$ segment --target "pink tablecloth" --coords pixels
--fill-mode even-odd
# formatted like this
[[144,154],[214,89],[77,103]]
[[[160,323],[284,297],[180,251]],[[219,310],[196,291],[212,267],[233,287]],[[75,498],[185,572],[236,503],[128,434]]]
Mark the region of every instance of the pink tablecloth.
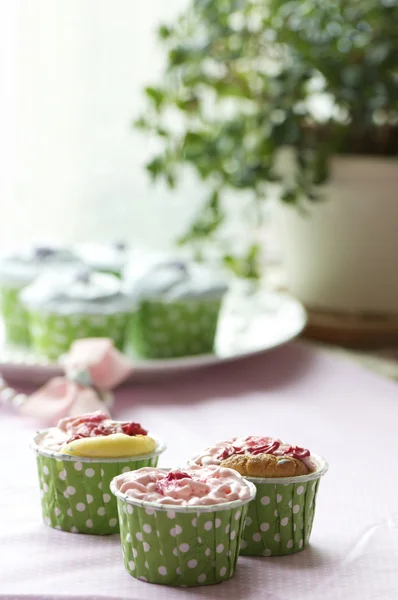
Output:
[[32,433],[31,426],[3,410],[0,423],[1,457],[0,598],[48,598],[167,599],[204,598],[270,600],[373,600],[398,598],[398,386],[351,363],[298,344],[250,360],[195,373],[181,381],[138,386],[120,390],[114,416],[140,420],[168,441],[169,447],[161,463],[165,466],[180,464],[209,442],[235,434],[271,434],[310,448],[329,459],[330,470],[321,482],[311,546],[304,552],[287,557],[264,559],[240,558],[235,578],[220,585],[186,590],[149,585],[131,578],[123,569],[118,536],[104,537],[77,535],[51,530],[41,522],[34,458],[27,446]]

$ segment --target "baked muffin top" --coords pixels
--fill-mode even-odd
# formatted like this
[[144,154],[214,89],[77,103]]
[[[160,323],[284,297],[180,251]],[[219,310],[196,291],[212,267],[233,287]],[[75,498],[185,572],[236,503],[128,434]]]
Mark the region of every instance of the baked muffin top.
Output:
[[308,474],[316,470],[316,464],[308,449],[282,442],[280,439],[260,436],[250,436],[246,437],[236,437],[216,443],[214,446],[206,448],[193,462],[200,465],[206,465],[213,464],[234,469],[244,476],[271,478],[292,477]]

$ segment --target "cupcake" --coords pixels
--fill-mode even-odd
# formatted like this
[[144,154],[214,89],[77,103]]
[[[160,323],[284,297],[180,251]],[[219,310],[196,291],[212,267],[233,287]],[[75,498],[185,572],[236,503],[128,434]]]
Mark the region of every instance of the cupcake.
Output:
[[31,447],[36,451],[40,486],[43,518],[45,523],[54,528],[77,533],[100,534],[111,534],[119,531],[116,499],[110,493],[109,486],[112,479],[121,472],[157,465],[159,455],[166,448],[160,441],[153,437],[139,424],[132,422],[113,421],[106,413],[97,412],[60,420],[57,426],[38,433]]
[[241,554],[252,556],[277,556],[289,554],[302,550],[308,545],[312,527],[320,478],[327,470],[327,464],[325,460],[304,448],[283,443],[281,440],[268,437],[251,436],[247,437],[236,437],[220,442],[206,449],[198,456],[193,459],[193,463],[199,465],[218,465],[235,470],[257,487],[257,497],[250,503],[241,546]]
[[124,242],[120,241],[112,244],[108,244],[88,242],[77,245],[76,252],[83,263],[92,270],[105,273],[112,274],[120,278],[127,261],[128,253],[128,245]]
[[219,314],[223,298],[227,290],[227,285],[211,270],[200,264],[184,261],[165,260],[165,261],[151,261],[142,268],[131,273],[126,278],[126,291],[134,301],[136,306],[131,322],[128,338],[132,353],[137,356],[150,359],[169,358],[209,353],[213,352]]
[[68,351],[73,341],[80,338],[110,337],[118,349],[123,349],[128,319],[131,312],[132,301],[122,293],[120,280],[112,275],[79,270],[75,270],[64,273],[50,272],[38,279],[21,293],[21,299],[28,312],[32,346],[37,353],[51,360],[55,360]]
[[195,465],[188,467],[182,471],[146,468],[117,476],[111,483],[111,490],[117,498],[124,563],[129,574],[145,582],[175,586],[194,586],[215,584],[229,579],[233,576],[239,552],[240,541],[245,521],[248,503],[254,498],[256,491],[254,485],[246,481],[235,471],[217,466],[201,467]]
[[27,313],[19,297],[21,290],[42,274],[49,270],[54,268],[58,270],[77,266],[81,263],[73,252],[65,248],[44,246],[22,248],[9,253],[0,258],[0,307],[4,322],[6,342],[13,344],[29,345],[29,330]]

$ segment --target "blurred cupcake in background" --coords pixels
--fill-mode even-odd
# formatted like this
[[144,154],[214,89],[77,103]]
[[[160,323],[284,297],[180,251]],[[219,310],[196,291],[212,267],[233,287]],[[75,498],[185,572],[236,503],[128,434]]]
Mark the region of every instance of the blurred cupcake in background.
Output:
[[132,317],[128,335],[128,344],[133,354],[140,357],[151,359],[179,357],[193,355],[212,353],[222,301],[228,289],[227,284],[217,272],[205,265],[185,260],[161,259],[151,254],[143,263],[132,266],[125,276],[125,290],[136,306]]
[[123,293],[120,279],[110,274],[97,273],[82,269],[62,273],[55,272],[47,273],[22,291],[21,300],[28,313],[32,348],[40,355],[54,361],[68,351],[73,341],[81,338],[110,337],[118,349],[123,350],[127,324],[132,307],[132,300]]
[[49,245],[31,247],[23,247],[10,252],[0,257],[0,308],[4,323],[6,343],[28,345],[30,340],[27,314],[24,306],[20,300],[20,292],[38,277],[49,270],[54,269],[59,273],[70,268],[75,268],[82,263],[75,253],[66,248]]
[[85,265],[92,270],[100,272],[112,274],[120,278],[128,259],[129,251],[127,243],[123,241],[118,242],[105,244],[106,243],[89,242],[81,243],[76,246],[76,251],[78,256]]

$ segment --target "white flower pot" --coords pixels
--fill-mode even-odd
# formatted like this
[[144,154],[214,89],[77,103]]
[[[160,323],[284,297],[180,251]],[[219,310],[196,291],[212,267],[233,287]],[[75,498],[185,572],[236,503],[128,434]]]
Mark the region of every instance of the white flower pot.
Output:
[[327,185],[321,189],[326,201],[307,205],[307,215],[300,214],[295,208],[278,203],[275,213],[280,236],[289,290],[308,307],[319,310],[367,313],[398,314],[398,160],[354,157],[335,157],[332,162],[331,177]]

